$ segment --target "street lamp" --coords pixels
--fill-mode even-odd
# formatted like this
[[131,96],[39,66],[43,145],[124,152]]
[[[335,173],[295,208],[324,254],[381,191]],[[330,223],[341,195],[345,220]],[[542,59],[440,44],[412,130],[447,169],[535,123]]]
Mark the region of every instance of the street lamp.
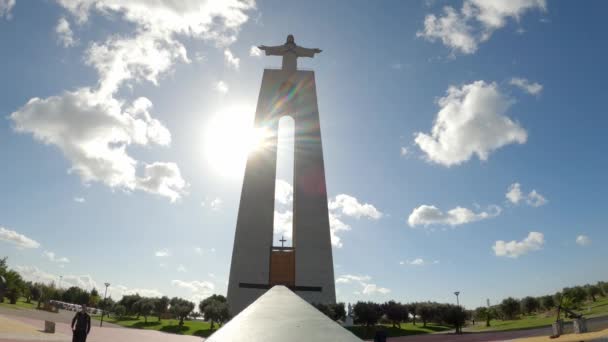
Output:
[[458,297],[460,293],[460,291],[457,291],[453,293],[456,295],[457,303],[458,307],[459,305],[459,297]]
[[102,327],[103,321],[103,319],[107,305],[106,298],[107,294],[107,290],[110,285],[111,284],[107,282],[103,284],[105,285],[104,299],[104,307],[102,308],[100,324],[100,327]]

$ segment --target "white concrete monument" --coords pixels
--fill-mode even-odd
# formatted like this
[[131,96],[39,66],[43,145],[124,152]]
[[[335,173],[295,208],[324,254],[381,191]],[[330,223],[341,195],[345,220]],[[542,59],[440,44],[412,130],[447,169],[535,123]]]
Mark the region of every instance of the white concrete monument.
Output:
[[282,342],[286,341],[295,342],[318,342],[322,341],[335,342],[361,342],[362,340],[330,319],[314,307],[307,303],[284,286],[275,286],[259,298],[207,339],[206,342]]
[[[234,316],[275,285],[284,285],[310,303],[335,303],[335,289],[322,144],[314,72],[297,70],[297,57],[313,57],[322,50],[304,48],[296,45],[293,36],[289,35],[285,44],[271,47],[263,46],[258,47],[269,55],[283,56],[282,69],[265,69],[259,95],[254,124],[256,128],[263,128],[269,132],[263,147],[250,152],[246,166],[237,221],[228,288],[228,303]],[[276,174],[278,125],[279,119],[288,114],[295,121],[294,138],[295,144],[293,198],[293,247],[279,247],[273,245],[273,228]]]

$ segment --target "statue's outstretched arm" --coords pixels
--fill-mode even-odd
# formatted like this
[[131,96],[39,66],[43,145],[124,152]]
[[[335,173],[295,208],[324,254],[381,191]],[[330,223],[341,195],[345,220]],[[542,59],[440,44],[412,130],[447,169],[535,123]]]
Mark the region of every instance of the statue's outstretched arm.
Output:
[[266,56],[271,55],[282,56],[284,53],[284,47],[283,45],[275,46],[268,46],[262,45],[257,47],[263,51],[265,51]]
[[315,57],[313,56],[317,53],[319,53],[323,51],[317,48],[311,49],[313,48],[306,48],[298,46],[296,46],[295,50],[298,57],[311,57],[309,58]]

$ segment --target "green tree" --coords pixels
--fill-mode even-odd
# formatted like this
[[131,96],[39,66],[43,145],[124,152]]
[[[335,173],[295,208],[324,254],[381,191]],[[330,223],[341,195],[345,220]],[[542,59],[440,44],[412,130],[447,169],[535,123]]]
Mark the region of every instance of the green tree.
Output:
[[203,300],[199,304],[199,311],[204,315],[204,319],[211,322],[211,330],[213,330],[214,322],[216,322],[220,324],[228,320],[230,317],[229,309],[226,298],[222,295],[217,295],[215,294]]
[[529,315],[537,311],[540,307],[540,303],[538,299],[534,297],[528,296],[521,300],[521,306],[522,310],[524,313]]
[[556,306],[554,297],[550,295],[546,295],[546,296],[541,297],[540,301],[542,308],[546,310],[550,310],[554,308]]
[[101,298],[98,292],[95,288],[93,288],[88,296],[87,305],[91,307],[98,307]]
[[419,318],[422,320],[424,328],[427,324],[431,320],[435,319],[437,306],[436,303],[426,302],[428,303],[419,303],[417,307],[418,313]]
[[341,320],[345,319],[346,315],[346,311],[344,302],[340,302],[335,304],[330,304],[330,307],[332,307],[333,316],[331,318],[335,321]]
[[164,315],[167,311],[169,306],[170,300],[167,296],[162,296],[164,297],[158,298],[156,299],[155,304],[155,312],[158,317],[158,320],[160,323],[162,315]]
[[439,310],[442,322],[454,326],[457,334],[462,333],[462,327],[465,322],[467,317],[467,313],[463,307],[450,304],[442,304]]
[[391,300],[381,305],[382,312],[391,323],[393,327],[398,326],[399,328],[401,327],[400,323],[406,320],[407,316],[407,309],[405,309],[403,304]]
[[577,286],[573,287],[568,287],[563,289],[561,294],[565,297],[567,297],[572,304],[574,309],[584,302],[587,297],[587,291],[581,286]]
[[125,307],[127,316],[128,315],[132,315],[136,314],[136,310],[134,310],[134,304],[141,299],[140,295],[136,293],[137,294],[131,295],[127,295],[123,296],[119,302],[119,304]]
[[110,297],[105,298],[99,301],[98,306],[102,311],[105,316],[109,317],[110,312],[112,309],[116,304],[114,300]]
[[412,317],[412,319],[413,325],[416,325],[416,317],[418,313],[417,310],[417,303],[409,303],[411,304],[407,304],[407,310]]
[[492,312],[493,311],[491,308],[483,307],[479,307],[475,309],[475,317],[479,319],[487,321],[486,322],[486,327],[490,327],[490,322],[493,317]]
[[151,315],[155,307],[155,304],[153,299],[144,297],[134,304],[137,310],[137,314],[139,318],[140,315],[145,317],[144,318],[146,324],[147,322],[147,317]]
[[587,292],[588,297],[592,299],[593,302],[595,302],[597,296],[601,295],[601,289],[596,285],[588,285],[585,287]]
[[10,304],[16,304],[17,300],[23,292],[25,284],[20,274],[13,270],[9,270],[5,272],[4,276],[6,283],[6,290],[7,288],[6,294],[9,299]]
[[382,315],[382,310],[380,305],[372,302],[357,302],[353,309],[355,322],[360,324],[364,324],[368,327],[376,325],[376,324]]
[[183,326],[184,320],[192,311],[194,308],[195,304],[182,298],[175,297],[170,300],[170,310],[173,315],[179,320],[179,327]]
[[118,304],[114,306],[112,310],[115,316],[116,316],[119,318],[123,318],[125,315],[127,311],[125,306],[120,304]]
[[214,326],[214,322],[216,322],[220,325],[228,320],[230,317],[228,304],[225,302],[221,302],[214,299],[212,302],[205,306],[204,310],[202,313],[205,319],[206,320],[211,322],[210,330],[213,330]]
[[506,319],[514,319],[519,315],[520,311],[520,305],[519,301],[511,297],[508,297],[502,301],[500,305],[500,309]]

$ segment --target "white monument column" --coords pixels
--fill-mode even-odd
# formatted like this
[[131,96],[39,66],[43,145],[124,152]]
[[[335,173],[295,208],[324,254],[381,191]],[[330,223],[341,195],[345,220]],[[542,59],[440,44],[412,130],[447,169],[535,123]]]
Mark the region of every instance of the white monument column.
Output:
[[[256,128],[263,128],[272,133],[262,148],[251,152],[247,160],[235,235],[228,289],[228,300],[232,314],[236,315],[274,285],[283,284],[309,302],[320,303],[335,303],[335,290],[323,155],[314,72],[297,70],[297,57],[312,57],[321,50],[304,48],[296,45],[291,34],[285,44],[273,47],[259,46],[268,55],[283,56],[282,69],[265,69],[257,105],[255,121]],[[277,134],[278,120],[285,115],[293,116],[295,123],[294,137],[295,143],[294,170],[293,248],[272,246],[277,149]]]

